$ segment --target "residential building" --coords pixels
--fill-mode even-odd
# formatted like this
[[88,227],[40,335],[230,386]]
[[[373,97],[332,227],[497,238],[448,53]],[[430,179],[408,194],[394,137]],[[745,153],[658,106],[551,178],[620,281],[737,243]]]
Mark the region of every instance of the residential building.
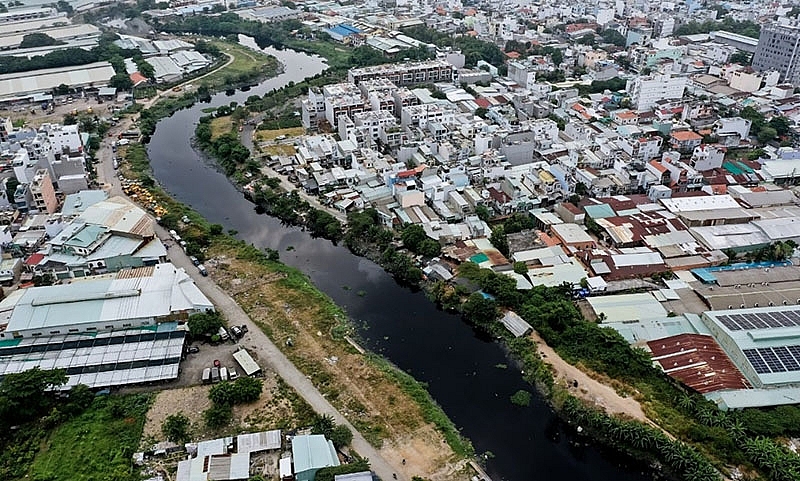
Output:
[[762,72],[775,70],[779,72],[781,81],[787,82],[796,85],[800,85],[800,59],[797,54],[800,47],[800,28],[796,25],[785,25],[771,24],[762,26],[758,42],[758,46],[753,57],[752,65],[755,70]]
[[30,185],[30,190],[32,195],[35,208],[41,212],[46,212],[51,215],[58,210],[59,202],[56,196],[55,189],[51,180],[49,171],[44,169],[37,171]]
[[639,112],[649,111],[655,106],[657,101],[665,99],[678,99],[682,98],[688,81],[686,77],[673,76],[668,74],[655,74],[657,75],[635,77],[627,82],[626,91],[630,94],[632,103],[635,109]]

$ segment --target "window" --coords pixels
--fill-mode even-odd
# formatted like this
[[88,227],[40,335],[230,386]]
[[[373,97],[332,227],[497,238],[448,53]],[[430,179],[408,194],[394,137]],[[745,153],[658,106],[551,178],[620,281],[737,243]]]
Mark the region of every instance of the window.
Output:
[[71,328],[73,329],[69,329],[70,334],[71,333],[75,333],[79,332],[79,329],[75,328]]
[[123,327],[131,327],[131,324],[129,323],[125,324],[123,324]]
[[50,331],[50,333],[51,335],[60,334],[60,331],[58,330],[52,330],[54,331]]
[[96,327],[92,326],[91,327],[87,327],[86,330],[89,331],[96,331],[97,329]]
[[106,324],[105,329],[114,329],[114,326],[112,325],[107,325]]
[[43,334],[40,332],[36,332],[38,333],[32,333],[31,336],[36,337],[40,336]]

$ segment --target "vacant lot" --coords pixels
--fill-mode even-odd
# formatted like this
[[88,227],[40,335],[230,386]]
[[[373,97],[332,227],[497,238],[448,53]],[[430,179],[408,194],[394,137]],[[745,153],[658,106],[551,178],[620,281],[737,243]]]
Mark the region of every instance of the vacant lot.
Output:
[[258,71],[267,75],[273,75],[278,71],[279,65],[278,61],[274,58],[236,43],[217,40],[210,41],[223,52],[233,57],[233,61],[226,67],[203,78],[201,82],[217,89],[224,89],[236,81],[237,77],[241,74],[250,73],[254,71]]
[[31,478],[58,481],[91,481],[107,479],[122,480],[130,479],[131,456],[139,445],[146,412],[152,399],[152,394],[135,394],[123,396],[111,396],[96,398],[91,407],[80,415],[67,421],[55,429],[44,444],[35,458],[30,470]]
[[267,372],[262,379],[264,386],[260,400],[250,404],[234,406],[232,423],[219,430],[209,430],[205,425],[202,413],[212,405],[207,396],[211,385],[198,385],[189,387],[164,390],[157,394],[151,408],[147,413],[142,439],[142,449],[156,442],[165,440],[160,426],[169,415],[181,412],[192,421],[192,437],[194,441],[247,432],[275,429],[291,429],[310,425],[313,419],[313,410],[307,405],[284,383],[273,372]]
[[293,128],[288,128],[272,130],[257,130],[254,135],[256,141],[271,141],[280,136],[293,137],[304,135],[305,131],[303,127],[291,127]]
[[[463,464],[433,425],[425,420],[421,407],[372,361],[360,354],[340,336],[349,329],[345,317],[331,301],[317,291],[297,273],[282,273],[262,264],[237,259],[235,249],[217,246],[209,253],[215,281],[233,297],[326,397],[371,443],[382,448],[382,454],[388,458],[406,459],[406,468],[408,476],[419,475],[433,480],[464,479],[461,471]],[[292,347],[287,347],[284,340],[292,338]]]
[[233,127],[233,123],[230,116],[225,116],[221,117],[215,118],[211,121],[211,140],[214,140],[227,133],[231,131]]

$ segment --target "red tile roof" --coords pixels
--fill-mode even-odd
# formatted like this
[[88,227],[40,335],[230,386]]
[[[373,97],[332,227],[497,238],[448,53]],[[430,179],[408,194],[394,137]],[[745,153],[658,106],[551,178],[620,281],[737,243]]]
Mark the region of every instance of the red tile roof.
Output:
[[662,369],[669,375],[702,394],[727,389],[745,389],[751,387],[745,378],[711,336],[694,334],[683,334],[652,341],[647,343],[652,353],[652,358],[661,365]]
[[692,131],[688,130],[686,131],[677,131],[671,133],[671,137],[680,142],[696,140],[702,140],[702,136]]
[[148,79],[145,76],[138,72],[135,72],[129,75],[129,76],[134,86],[147,82]]

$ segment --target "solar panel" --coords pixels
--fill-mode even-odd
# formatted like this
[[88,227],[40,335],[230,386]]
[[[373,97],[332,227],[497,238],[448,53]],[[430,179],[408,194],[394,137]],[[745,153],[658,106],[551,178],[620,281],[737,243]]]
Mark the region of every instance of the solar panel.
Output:
[[755,327],[745,315],[740,315],[738,320],[737,318],[737,322],[743,329],[747,329],[750,330],[755,329]]
[[789,371],[796,371],[800,370],[800,363],[792,354],[786,347],[776,347],[772,348],[775,353],[787,369]]
[[761,315],[748,315],[748,318],[755,327],[759,329],[763,329],[771,327],[779,327],[774,320],[767,316]]
[[733,321],[730,317],[726,316],[722,316],[718,317],[718,319],[726,328],[732,331],[741,330],[741,327]]
[[760,355],[756,349],[744,349],[743,352],[754,369],[758,374],[767,374],[771,372],[767,365]]
[[798,361],[800,362],[800,346],[787,346],[787,348]]
[[780,361],[776,354],[769,348],[759,348],[758,351],[761,355],[767,365],[773,373],[781,372],[785,372],[787,370],[784,366]]

